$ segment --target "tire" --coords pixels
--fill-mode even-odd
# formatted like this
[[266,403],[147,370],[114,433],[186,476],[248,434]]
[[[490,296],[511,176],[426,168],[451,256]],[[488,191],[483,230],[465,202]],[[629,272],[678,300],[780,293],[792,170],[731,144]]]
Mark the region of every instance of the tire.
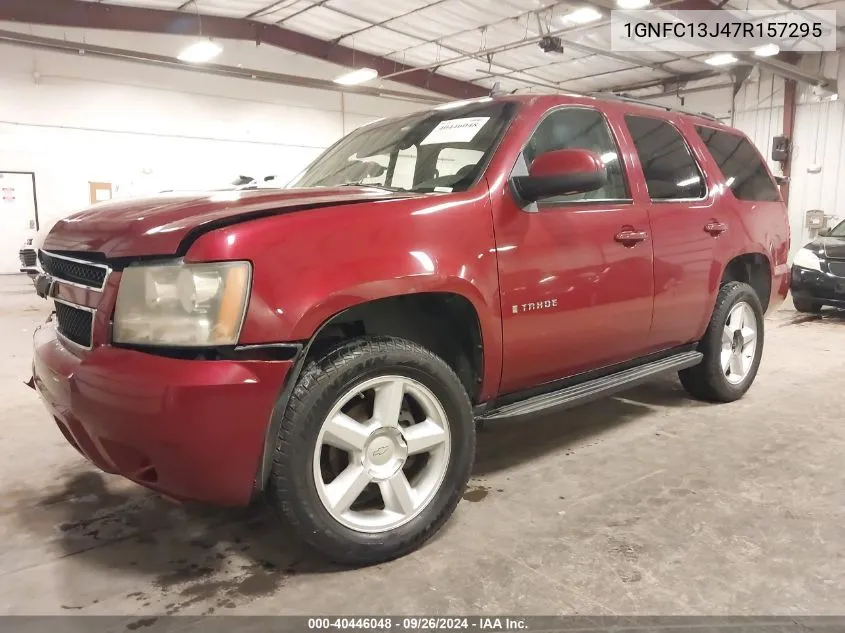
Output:
[[[764,319],[762,307],[754,290],[747,284],[733,281],[722,286],[717,296],[716,304],[706,331],[697,348],[704,355],[701,364],[678,372],[683,387],[696,399],[714,402],[732,402],[742,397],[751,386],[758,370],[762,354],[764,339]],[[731,326],[727,322],[730,315],[739,315],[741,309],[749,322],[752,316],[756,333],[755,344],[752,350],[746,349],[742,333],[739,340],[728,335]],[[728,370],[723,367],[723,352],[728,352]],[[722,341],[732,339],[725,350]],[[732,374],[735,368],[740,369]]]
[[794,297],[793,295],[793,303],[796,311],[804,313],[817,313],[821,312],[823,303],[811,299]]
[[[452,514],[470,478],[475,452],[475,429],[470,400],[458,377],[441,358],[415,343],[393,337],[364,337],[341,343],[307,366],[292,393],[277,435],[267,495],[271,506],[292,525],[296,533],[319,554],[335,562],[353,565],[369,565],[393,559],[413,551],[434,535]],[[332,509],[331,481],[323,481],[331,469],[356,477],[377,479],[356,496],[347,510],[340,501]],[[340,406],[355,424],[352,443],[358,443],[360,428],[375,428],[357,451],[335,448],[328,420],[337,418]],[[421,458],[412,454],[410,424],[442,418],[438,444]],[[376,408],[382,401],[376,398],[398,384],[403,386],[399,398],[402,413],[398,417],[406,426],[379,428]],[[393,493],[402,478],[412,486],[410,494]],[[349,393],[368,384],[376,385],[342,404]],[[421,503],[421,508],[406,511],[405,504]],[[373,506],[368,510],[356,510],[356,503]],[[354,485],[341,498],[356,495]],[[379,528],[363,524],[377,519]],[[372,439],[384,431],[390,438]],[[408,471],[410,466],[419,466],[417,473]],[[382,486],[387,486],[391,508]],[[403,444],[407,461],[402,460]],[[375,463],[388,458],[387,464]]]

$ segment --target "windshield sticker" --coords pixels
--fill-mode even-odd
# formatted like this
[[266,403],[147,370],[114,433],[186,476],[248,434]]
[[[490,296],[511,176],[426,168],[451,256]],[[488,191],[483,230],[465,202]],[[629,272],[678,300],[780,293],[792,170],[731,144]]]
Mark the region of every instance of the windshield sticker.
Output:
[[468,142],[472,140],[486,123],[490,120],[490,117],[469,117],[467,118],[453,119],[440,122],[428,135],[419,145]]
[[433,190],[435,192],[449,193],[452,192],[453,188],[451,187],[435,186]]

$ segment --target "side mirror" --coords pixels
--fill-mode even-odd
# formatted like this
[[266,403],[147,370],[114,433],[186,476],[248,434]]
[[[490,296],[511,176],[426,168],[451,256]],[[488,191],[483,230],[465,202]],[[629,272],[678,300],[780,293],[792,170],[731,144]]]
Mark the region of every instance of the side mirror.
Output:
[[607,172],[604,164],[596,153],[583,149],[563,149],[546,152],[538,156],[529,167],[529,176],[517,176],[513,178],[513,184],[518,194],[525,200],[532,202],[544,198],[593,191],[605,185],[607,181]]
[[829,236],[830,230],[831,229],[822,229],[817,232],[817,236],[822,237],[824,237]]

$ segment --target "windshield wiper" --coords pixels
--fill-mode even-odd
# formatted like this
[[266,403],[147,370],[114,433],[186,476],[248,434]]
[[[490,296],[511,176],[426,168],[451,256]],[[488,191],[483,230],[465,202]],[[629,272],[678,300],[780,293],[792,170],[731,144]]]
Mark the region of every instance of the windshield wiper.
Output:
[[354,187],[352,186],[361,187],[375,188],[382,189],[387,191],[396,192],[404,192],[409,190],[402,188],[376,184],[375,183],[353,182],[346,182],[337,186],[348,187]]

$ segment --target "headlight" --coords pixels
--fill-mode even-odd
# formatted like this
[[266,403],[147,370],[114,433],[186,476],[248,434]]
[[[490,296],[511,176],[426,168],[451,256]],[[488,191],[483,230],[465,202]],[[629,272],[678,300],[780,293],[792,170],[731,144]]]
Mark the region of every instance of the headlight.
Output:
[[128,267],[123,271],[115,309],[113,336],[115,342],[147,345],[197,347],[236,344],[243,320],[249,292],[251,267],[249,263],[243,261],[194,264],[172,263]]
[[805,248],[801,248],[797,253],[793,261],[793,265],[808,269],[815,270],[821,272],[821,260],[815,253]]

